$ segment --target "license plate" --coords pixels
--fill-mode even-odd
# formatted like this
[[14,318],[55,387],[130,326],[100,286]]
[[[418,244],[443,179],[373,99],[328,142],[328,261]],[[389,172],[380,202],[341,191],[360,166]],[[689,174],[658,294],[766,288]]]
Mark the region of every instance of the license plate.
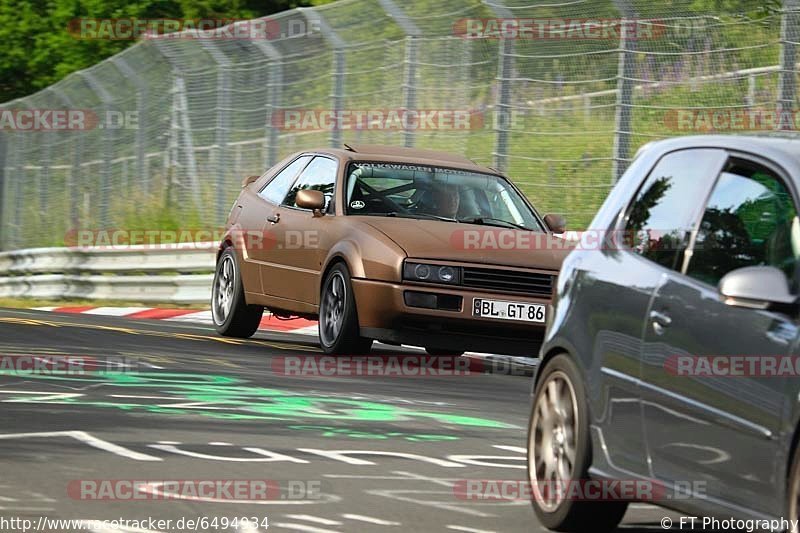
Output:
[[475,298],[473,301],[473,317],[490,318],[531,322],[545,322],[545,304],[540,304],[526,303],[488,299]]

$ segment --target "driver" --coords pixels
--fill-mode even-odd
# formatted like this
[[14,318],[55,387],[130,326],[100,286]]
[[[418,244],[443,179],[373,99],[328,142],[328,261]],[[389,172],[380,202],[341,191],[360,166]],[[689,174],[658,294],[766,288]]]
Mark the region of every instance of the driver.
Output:
[[435,186],[432,190],[432,195],[433,205],[430,211],[430,214],[448,218],[456,218],[460,203],[460,195],[457,187],[453,185],[442,184]]

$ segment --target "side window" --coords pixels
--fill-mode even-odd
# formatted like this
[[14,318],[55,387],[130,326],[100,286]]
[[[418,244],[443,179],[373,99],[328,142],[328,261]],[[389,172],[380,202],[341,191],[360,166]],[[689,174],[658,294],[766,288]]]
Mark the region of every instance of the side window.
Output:
[[670,153],[661,158],[645,181],[628,210],[625,237],[632,251],[658,264],[671,269],[680,268],[679,259],[683,256],[690,232],[700,213],[704,201],[725,159],[725,152],[714,149],[691,149]]
[[270,182],[258,193],[265,199],[276,204],[280,204],[289,190],[297,175],[306,165],[311,160],[311,156],[301,156],[295,160],[270,180]]
[[794,281],[795,264],[800,251],[800,226],[794,201],[784,182],[771,171],[757,164],[742,160],[730,159],[713,190],[703,216],[686,274],[715,286],[727,272],[746,266],[767,265],[776,267],[784,271],[789,279]]
[[319,190],[324,193],[326,200],[326,208],[334,194],[334,190],[338,165],[337,161],[326,157],[316,156],[302,173],[286,195],[283,204],[289,206],[295,206],[295,199],[298,191],[305,189]]

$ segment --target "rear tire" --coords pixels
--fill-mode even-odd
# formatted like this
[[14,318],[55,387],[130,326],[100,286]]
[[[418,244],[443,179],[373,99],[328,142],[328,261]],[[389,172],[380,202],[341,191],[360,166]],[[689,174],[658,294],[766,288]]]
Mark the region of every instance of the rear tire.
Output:
[[370,352],[373,340],[360,336],[356,305],[348,268],[344,263],[338,263],[329,270],[322,287],[320,302],[319,335],[320,345],[325,353],[335,355],[362,355]]
[[239,268],[237,255],[232,247],[228,247],[223,252],[218,260],[212,288],[212,296],[211,305],[213,322],[218,333],[224,336],[240,338],[249,338],[257,331],[264,311],[263,306],[247,305]]
[[[796,520],[800,519],[800,446],[796,446],[787,481],[787,502],[786,506],[787,512],[787,518],[790,520]],[[797,529],[793,529],[789,533],[798,533]]]
[[621,521],[627,509],[628,501],[591,501],[571,499],[553,488],[587,480],[592,460],[588,412],[584,387],[580,372],[573,361],[565,354],[560,354],[547,362],[536,387],[528,432],[528,478],[531,485],[534,511],[543,525],[549,529],[564,532],[598,532],[613,531]]

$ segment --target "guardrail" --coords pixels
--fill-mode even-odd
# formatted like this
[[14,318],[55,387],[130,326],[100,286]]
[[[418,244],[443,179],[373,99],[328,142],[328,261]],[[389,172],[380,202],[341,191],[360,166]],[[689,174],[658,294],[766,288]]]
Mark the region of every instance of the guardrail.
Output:
[[0,297],[26,297],[42,299],[60,299],[121,300],[154,303],[204,303],[209,301],[217,243],[205,243],[83,248],[37,248],[0,253]]
[[[0,253],[0,297],[13,298],[114,300],[150,303],[209,303],[216,253],[218,244],[211,242],[158,245],[141,245],[98,247],[61,247],[26,249]],[[573,241],[580,240],[579,232],[567,231],[561,237]]]

